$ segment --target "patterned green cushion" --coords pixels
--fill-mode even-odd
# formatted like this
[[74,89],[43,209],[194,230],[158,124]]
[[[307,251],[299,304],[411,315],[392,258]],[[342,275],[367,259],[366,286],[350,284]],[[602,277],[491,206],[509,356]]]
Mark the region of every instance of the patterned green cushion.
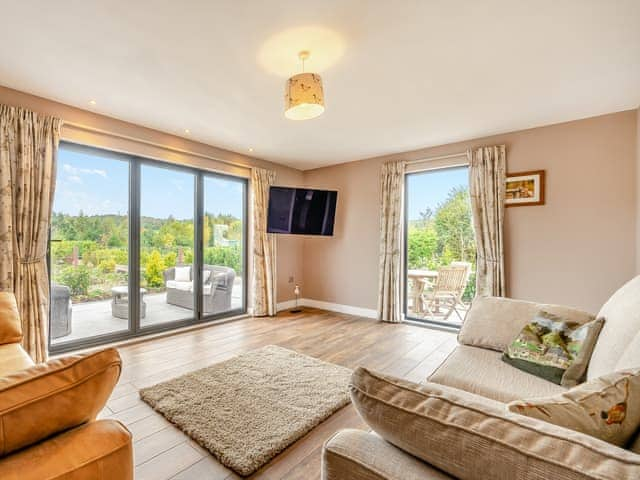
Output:
[[582,324],[567,322],[555,315],[545,312],[539,312],[530,323],[525,326],[514,340],[507,348],[502,357],[504,361],[519,369],[558,384],[569,387],[574,386],[583,381],[590,357],[604,322],[603,318]]

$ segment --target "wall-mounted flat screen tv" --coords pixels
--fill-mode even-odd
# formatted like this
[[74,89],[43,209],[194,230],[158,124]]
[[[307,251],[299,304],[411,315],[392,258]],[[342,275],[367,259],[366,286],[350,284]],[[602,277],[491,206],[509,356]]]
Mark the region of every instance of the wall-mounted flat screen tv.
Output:
[[333,235],[337,196],[337,191],[321,190],[271,186],[269,194],[267,233],[321,235],[329,236]]

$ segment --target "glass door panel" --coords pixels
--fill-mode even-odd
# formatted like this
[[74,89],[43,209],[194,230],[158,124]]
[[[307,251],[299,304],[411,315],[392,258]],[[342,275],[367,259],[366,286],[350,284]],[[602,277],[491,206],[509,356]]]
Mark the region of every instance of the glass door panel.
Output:
[[166,323],[195,319],[194,303],[195,293],[193,278],[194,252],[195,173],[167,167],[154,166],[143,163],[140,168],[140,325],[144,328]]
[[406,243],[405,310],[407,318],[459,328],[475,294],[475,278],[476,248],[470,208],[467,167],[454,167],[407,174],[406,179]]
[[62,143],[59,148],[56,187],[51,225],[49,258],[51,271],[50,340],[52,345],[73,341],[78,341],[129,330],[129,310],[126,302],[128,278],[129,200],[129,161],[117,155]]
[[203,316],[211,316],[235,310],[245,310],[245,280],[246,276],[245,257],[245,240],[244,236],[246,220],[245,213],[246,181],[232,178],[205,174],[203,182],[203,197],[204,210],[202,231],[203,239],[203,268],[201,276],[203,284],[203,301],[202,306]]

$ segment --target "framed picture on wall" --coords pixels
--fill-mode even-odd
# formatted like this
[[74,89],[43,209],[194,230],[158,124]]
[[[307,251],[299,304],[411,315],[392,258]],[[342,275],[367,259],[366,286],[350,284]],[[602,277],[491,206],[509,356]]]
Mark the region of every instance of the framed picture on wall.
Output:
[[545,205],[545,170],[539,170],[533,171],[510,173],[507,174],[506,182],[505,203],[506,207],[519,206]]

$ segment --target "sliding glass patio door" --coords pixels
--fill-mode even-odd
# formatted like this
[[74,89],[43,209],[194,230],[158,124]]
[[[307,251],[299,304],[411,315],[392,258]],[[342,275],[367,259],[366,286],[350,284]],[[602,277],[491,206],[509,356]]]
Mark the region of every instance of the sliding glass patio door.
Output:
[[476,243],[472,223],[467,166],[458,166],[451,168],[441,168],[409,173],[405,179],[405,271],[404,284],[405,300],[404,305],[406,318],[458,329],[475,294]]
[[243,179],[62,142],[60,146],[56,189],[50,235],[49,258],[51,276],[50,351],[61,352],[246,312],[246,210],[247,180]]
[[203,179],[203,221],[202,225],[203,267],[201,275],[203,285],[202,300],[202,311],[204,315],[218,315],[234,311],[241,312],[246,310],[245,260],[246,242],[246,181],[213,174],[204,174]]
[[194,305],[197,285],[194,281],[195,221],[195,195],[196,175],[192,172],[166,166],[157,166],[144,163],[140,167],[140,218],[139,222],[140,300],[139,318],[141,327],[186,320],[193,320],[195,316]]
[[65,144],[59,151],[56,188],[51,225],[49,254],[51,287],[50,296],[50,319],[49,334],[52,347],[64,342],[80,342],[86,339],[130,332],[129,313],[127,308],[118,310],[115,315],[112,309],[113,292],[124,289],[127,294],[129,260],[129,200],[130,162],[127,157]]

